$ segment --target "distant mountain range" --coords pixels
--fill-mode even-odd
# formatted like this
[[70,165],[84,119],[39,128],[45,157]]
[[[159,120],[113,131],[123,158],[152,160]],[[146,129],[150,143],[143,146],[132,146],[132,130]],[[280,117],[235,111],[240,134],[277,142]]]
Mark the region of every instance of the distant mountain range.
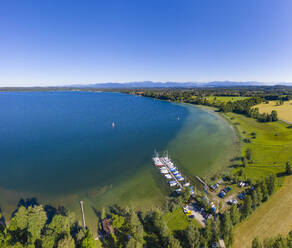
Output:
[[292,86],[292,83],[287,83],[285,82],[269,84],[261,82],[251,81],[244,82],[226,81],[214,81],[205,83],[199,82],[159,82],[145,81],[140,82],[133,82],[117,83],[113,83],[109,82],[109,83],[86,84],[78,84],[66,86],[67,87],[90,88],[115,89],[126,88],[186,88],[209,87],[220,87],[253,86],[268,86],[277,85]]

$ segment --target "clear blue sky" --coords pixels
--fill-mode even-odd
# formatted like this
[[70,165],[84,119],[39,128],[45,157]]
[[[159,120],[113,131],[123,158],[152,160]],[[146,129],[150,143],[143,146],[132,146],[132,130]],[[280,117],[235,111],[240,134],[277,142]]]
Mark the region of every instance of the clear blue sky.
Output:
[[286,0],[120,0],[35,0],[8,0],[0,2],[0,86],[27,85],[61,85],[73,83],[86,83],[140,81],[148,80],[157,81],[194,81],[233,80],[240,81],[253,80],[271,82],[287,81],[292,82],[292,0]]

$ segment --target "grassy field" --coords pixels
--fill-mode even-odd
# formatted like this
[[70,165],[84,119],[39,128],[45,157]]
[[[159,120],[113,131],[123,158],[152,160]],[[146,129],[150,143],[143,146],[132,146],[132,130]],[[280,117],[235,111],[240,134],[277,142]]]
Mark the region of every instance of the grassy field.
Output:
[[214,100],[222,102],[226,102],[225,103],[230,101],[232,102],[234,101],[247,99],[250,97],[233,97],[225,96],[227,97],[223,96],[209,96],[206,98],[210,101],[214,101]]
[[178,208],[178,209],[172,212],[168,213],[163,216],[163,218],[167,225],[170,230],[173,231],[184,230],[188,225],[188,218],[183,212],[181,208]]
[[177,231],[183,230],[187,228],[188,224],[190,221],[194,222],[197,227],[200,228],[202,227],[197,221],[193,219],[189,219],[183,212],[181,208],[178,208],[178,209],[172,212],[168,213],[163,216],[163,218],[166,223],[168,227],[172,232]]
[[[237,129],[240,136],[241,140],[248,139],[252,142],[250,143],[242,142],[242,155],[244,155],[247,148],[251,149],[253,163],[248,164],[244,170],[248,178],[258,179],[265,177],[273,173],[277,174],[283,172],[285,169],[285,163],[288,161],[292,161],[292,130],[289,125],[283,122],[277,122],[263,123],[259,122],[254,119],[232,113],[228,113],[226,116],[234,125]],[[251,133],[256,133],[256,138],[253,140]],[[279,181],[280,183],[284,180],[279,176]]]
[[[272,173],[277,175],[277,182],[279,186],[283,185],[271,198],[253,213],[247,220],[240,224],[235,229],[235,242],[233,247],[250,247],[252,239],[258,235],[262,240],[264,237],[273,236],[279,233],[286,234],[292,229],[292,213],[289,209],[292,203],[292,192],[290,189],[292,182],[292,177],[284,177],[285,165],[286,161],[292,161],[292,130],[287,123],[281,122],[260,123],[254,119],[232,113],[225,115],[238,131],[241,140],[250,139],[251,143],[242,142],[242,156],[249,147],[252,152],[252,163],[248,164],[244,170],[247,177],[255,180],[266,177]],[[251,133],[256,132],[256,138],[253,140]],[[239,171],[239,168],[234,169]]]
[[266,103],[262,103],[256,106],[257,107],[259,108],[259,112],[262,113],[269,113],[273,110],[276,110],[278,114],[279,119],[292,123],[292,100],[288,101],[284,101],[284,104],[282,105],[277,105],[277,101],[270,101],[267,105]]

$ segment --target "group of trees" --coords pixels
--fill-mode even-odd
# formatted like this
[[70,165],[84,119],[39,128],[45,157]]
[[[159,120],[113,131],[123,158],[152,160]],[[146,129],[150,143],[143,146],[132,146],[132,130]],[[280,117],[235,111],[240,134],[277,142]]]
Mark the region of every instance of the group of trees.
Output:
[[252,248],[291,248],[292,246],[292,231],[290,231],[286,237],[279,235],[275,237],[263,239],[265,240],[262,243],[257,236],[254,240],[252,242]]
[[85,248],[96,248],[97,246],[96,242],[93,237],[93,234],[88,230],[86,230],[79,226],[74,214],[62,208],[58,210],[47,206],[45,209],[40,205],[33,205],[31,206],[19,206],[17,210],[14,213],[12,218],[6,226],[4,221],[0,221],[0,247],[3,248],[72,248],[76,247]]
[[[165,207],[163,209],[144,212],[137,212],[132,209],[125,209],[119,208],[113,209],[105,215],[111,222],[115,229],[114,233],[106,237],[103,242],[105,246],[116,247],[141,247],[145,245],[148,247],[168,247],[173,248],[188,247],[192,248],[199,247],[209,247],[216,243],[221,239],[223,239],[227,247],[231,247],[233,240],[233,233],[232,235],[233,226],[244,220],[262,203],[266,201],[274,193],[276,186],[276,179],[273,174],[264,180],[260,180],[255,184],[246,192],[246,196],[242,203],[237,205],[233,205],[222,213],[220,212],[212,217],[211,219],[207,219],[205,228],[198,228],[191,219],[187,228],[182,231],[171,232],[168,227],[163,217],[165,213],[174,211],[182,206],[188,197],[187,193],[175,198],[169,197],[166,201]],[[196,195],[197,200],[201,199],[201,194]],[[118,218],[119,225],[114,224]]]
[[276,179],[275,175],[270,175],[269,177],[264,180],[260,181],[258,181],[254,187],[254,189],[250,191],[250,192],[245,198],[242,205],[241,209],[242,219],[246,218],[247,217],[262,203],[268,200],[271,195],[275,192],[276,186]]

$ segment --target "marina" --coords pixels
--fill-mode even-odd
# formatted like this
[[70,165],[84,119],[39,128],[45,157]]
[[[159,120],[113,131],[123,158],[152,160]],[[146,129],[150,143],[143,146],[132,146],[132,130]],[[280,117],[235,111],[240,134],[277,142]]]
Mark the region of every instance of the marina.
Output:
[[163,174],[166,179],[169,180],[168,183],[170,187],[176,187],[176,192],[179,193],[181,192],[182,188],[187,187],[189,187],[190,191],[192,195],[194,194],[194,190],[193,186],[191,186],[189,182],[188,183],[174,164],[169,157],[167,153],[166,154],[166,155],[160,157],[158,153],[156,151],[152,159],[155,166],[155,167],[159,169],[161,174]]

